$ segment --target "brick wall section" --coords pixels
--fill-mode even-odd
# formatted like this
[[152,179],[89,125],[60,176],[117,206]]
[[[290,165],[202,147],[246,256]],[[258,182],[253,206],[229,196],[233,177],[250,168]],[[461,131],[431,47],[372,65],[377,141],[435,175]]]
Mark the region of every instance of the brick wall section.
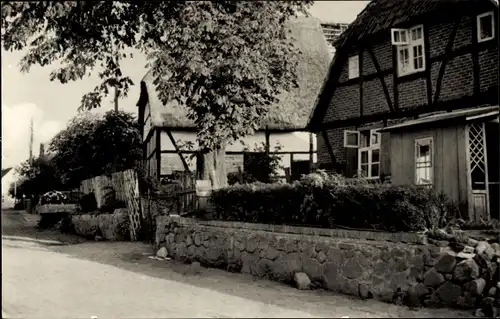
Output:
[[327,111],[324,121],[340,120],[358,116],[360,115],[359,90],[359,85],[355,85],[349,86],[337,87],[334,94]]
[[402,109],[410,108],[414,107],[418,105],[427,104],[428,101],[427,96],[427,91],[426,82],[425,78],[420,78],[412,81],[408,81],[403,83],[398,86],[399,90],[399,108]]
[[[363,115],[368,115],[385,111],[389,111],[390,109],[387,103],[386,95],[385,94],[380,80],[381,79],[377,78],[372,80],[363,82],[363,99],[364,103],[363,110]],[[393,85],[392,76],[386,76],[384,80],[389,92],[389,97],[392,103],[394,102],[393,93]]]
[[[465,96],[469,96],[473,94],[473,81],[472,58],[472,54],[467,54],[465,55],[459,56],[447,62],[445,72],[441,84],[441,90],[439,100],[442,101],[459,98]],[[433,98],[434,96],[439,72],[442,62],[437,62],[432,65],[431,74],[433,93]]]
[[499,68],[499,61],[498,52],[493,51],[489,52],[485,51],[479,53],[480,80],[480,87],[481,91],[486,91],[491,88],[498,86],[499,80],[498,76]]
[[[350,126],[352,127],[344,127],[327,130],[328,139],[332,147],[333,152],[338,163],[346,162],[346,149],[343,145],[344,141],[344,130],[354,130],[357,128]],[[331,159],[329,154],[328,149],[321,133],[317,135],[318,160],[318,164],[326,164],[331,163]]]

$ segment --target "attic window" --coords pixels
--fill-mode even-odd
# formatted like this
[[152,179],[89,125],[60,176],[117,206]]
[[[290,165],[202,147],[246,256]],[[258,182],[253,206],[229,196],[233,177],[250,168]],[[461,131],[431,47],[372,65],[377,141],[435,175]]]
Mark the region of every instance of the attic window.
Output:
[[493,12],[488,12],[477,16],[477,32],[478,42],[482,42],[490,40],[494,38],[494,22],[493,24],[494,19]]
[[349,79],[359,78],[359,55],[354,55],[356,56],[349,57]]
[[392,44],[397,46],[397,51],[398,75],[402,76],[425,70],[424,41],[424,32],[423,25],[418,25],[408,29],[392,29]]

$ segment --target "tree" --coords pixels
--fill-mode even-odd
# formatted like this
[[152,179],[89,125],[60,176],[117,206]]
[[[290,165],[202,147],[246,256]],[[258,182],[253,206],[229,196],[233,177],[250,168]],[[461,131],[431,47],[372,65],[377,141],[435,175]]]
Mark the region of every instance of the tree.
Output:
[[44,193],[53,190],[61,190],[63,186],[59,177],[54,167],[48,158],[44,156],[23,162],[16,170],[17,174],[19,175],[19,179],[9,187],[9,194],[13,197],[19,199],[23,198],[23,195],[30,197],[35,197],[35,198]]
[[98,74],[103,81],[96,89],[82,98],[81,109],[97,108],[110,88],[116,87],[120,96],[125,96],[132,81],[121,73],[120,59],[124,57],[126,48],[135,48],[146,54],[155,78],[154,82],[160,100],[165,104],[174,100],[184,104],[189,109],[189,117],[197,123],[199,147],[204,155],[204,178],[211,177],[215,187],[227,184],[224,163],[225,145],[256,131],[280,92],[291,89],[296,82],[297,53],[286,31],[286,22],[299,12],[304,12],[312,0],[298,1],[209,1],[117,2],[113,1],[41,2],[10,2],[2,5],[2,45],[7,50],[30,49],[21,61],[21,70],[28,71],[32,65],[47,65],[59,60],[64,65],[52,73],[50,78],[64,83],[83,78],[99,63],[102,69]]
[[72,119],[66,129],[57,134],[50,143],[49,151],[53,152],[53,162],[64,183],[74,187],[78,186],[81,181],[92,177],[137,167],[142,157],[142,150],[140,136],[136,121],[131,114],[121,111],[109,111],[102,117],[86,113],[81,114]]

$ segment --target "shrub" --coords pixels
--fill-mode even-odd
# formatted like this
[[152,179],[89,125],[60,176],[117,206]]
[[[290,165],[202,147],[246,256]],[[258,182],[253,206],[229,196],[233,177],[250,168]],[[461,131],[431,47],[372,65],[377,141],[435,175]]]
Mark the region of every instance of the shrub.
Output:
[[413,186],[396,186],[377,184],[372,184],[360,179],[347,179],[337,175],[328,175],[321,171],[303,177],[302,181],[291,184],[271,184],[257,183],[242,185],[236,185],[215,191],[212,195],[212,199],[216,212],[215,217],[222,220],[277,224],[302,225],[333,228],[340,226],[344,227],[366,229],[375,229],[389,231],[417,231],[438,227],[446,213],[446,197],[437,194],[431,189]]
[[40,199],[40,204],[44,205],[45,204],[63,204],[67,202],[67,196],[63,193],[59,191],[50,191],[43,194]]

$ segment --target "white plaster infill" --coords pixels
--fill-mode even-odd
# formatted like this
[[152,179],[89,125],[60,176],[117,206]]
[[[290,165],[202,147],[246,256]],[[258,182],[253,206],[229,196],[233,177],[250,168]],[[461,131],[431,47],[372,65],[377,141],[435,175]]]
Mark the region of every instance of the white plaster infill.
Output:
[[427,245],[428,243],[427,236],[423,234],[406,232],[390,233],[389,232],[360,230],[334,229],[277,225],[252,223],[214,220],[210,221],[197,220],[197,219],[181,217],[177,215],[170,215],[170,219],[175,221],[180,225],[194,225],[214,227],[240,229],[281,233],[315,236],[358,240],[379,241],[384,241],[398,243],[398,242],[410,244]]

